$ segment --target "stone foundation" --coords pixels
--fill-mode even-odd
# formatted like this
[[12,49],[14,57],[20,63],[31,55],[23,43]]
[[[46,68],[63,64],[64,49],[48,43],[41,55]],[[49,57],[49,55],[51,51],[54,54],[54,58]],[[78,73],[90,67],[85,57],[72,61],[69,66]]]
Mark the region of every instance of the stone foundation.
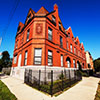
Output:
[[[77,70],[77,68],[69,68],[59,67],[55,67],[41,66],[24,66],[20,67],[13,67],[12,66],[10,75],[13,77],[15,77],[24,81],[24,77],[25,69],[29,70],[30,69],[34,71],[40,71],[38,70],[45,71],[48,73],[52,70],[55,72],[61,72],[63,69],[63,71],[66,70]],[[73,77],[73,72],[72,75]]]

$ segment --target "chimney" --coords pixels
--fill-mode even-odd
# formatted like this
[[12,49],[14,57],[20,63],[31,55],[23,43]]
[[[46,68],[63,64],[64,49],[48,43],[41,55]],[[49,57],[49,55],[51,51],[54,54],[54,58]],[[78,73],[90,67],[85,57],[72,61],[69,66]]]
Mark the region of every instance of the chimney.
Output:
[[57,29],[59,29],[59,25],[58,18],[59,17],[58,12],[58,7],[56,3],[54,6],[54,7],[56,20],[56,25]]
[[58,10],[58,7],[56,3],[54,6],[54,10]]

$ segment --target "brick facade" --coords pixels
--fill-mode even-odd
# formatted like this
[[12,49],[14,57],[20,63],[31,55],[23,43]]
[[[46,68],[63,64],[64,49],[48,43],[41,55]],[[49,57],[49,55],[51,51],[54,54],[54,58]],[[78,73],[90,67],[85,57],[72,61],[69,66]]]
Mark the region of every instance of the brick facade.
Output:
[[[79,67],[78,64],[84,69],[86,69],[86,58],[83,43],[80,43],[78,37],[74,37],[70,26],[67,30],[63,27],[63,26],[61,21],[59,17],[58,11],[58,7],[55,3],[54,7],[54,11],[50,12],[50,13],[43,7],[42,6],[38,12],[34,12],[31,8],[29,11],[26,19],[25,24],[24,24],[20,22],[18,26],[17,34],[16,35],[15,46],[13,56],[13,62],[12,66],[15,67],[17,67],[19,62],[20,61],[20,66],[25,66],[25,53],[27,50],[27,55],[26,59],[27,63],[26,66],[32,65],[33,66],[45,66],[45,65],[49,67],[48,63],[50,59],[51,66],[54,67],[63,67],[67,68],[68,66],[71,68],[75,68]],[[41,64],[35,64],[35,50],[37,48],[41,48],[42,52],[41,59]],[[51,57],[48,61],[48,51],[51,51],[52,53],[52,60],[51,62]],[[52,35],[48,36],[50,30],[52,34]],[[21,55],[21,57],[19,61],[19,59],[19,55]],[[38,60],[41,58],[36,58]],[[29,31],[29,36],[28,34]],[[62,59],[61,57],[62,55]],[[62,66],[61,64],[62,62]]]

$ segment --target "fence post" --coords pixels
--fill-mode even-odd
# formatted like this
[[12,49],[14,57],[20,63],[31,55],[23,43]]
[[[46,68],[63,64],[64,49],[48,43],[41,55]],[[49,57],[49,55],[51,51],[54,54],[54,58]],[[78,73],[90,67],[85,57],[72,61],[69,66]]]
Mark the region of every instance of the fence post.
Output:
[[40,80],[41,74],[41,70],[39,70],[39,87],[38,87],[40,91]]
[[70,70],[69,71],[69,86],[71,86],[71,81]]
[[66,70],[64,70],[65,77],[66,79]]
[[63,69],[61,73],[62,75],[62,92],[64,88],[63,85],[63,77],[64,79]]
[[51,97],[53,94],[53,70],[51,70],[51,82],[50,91]]

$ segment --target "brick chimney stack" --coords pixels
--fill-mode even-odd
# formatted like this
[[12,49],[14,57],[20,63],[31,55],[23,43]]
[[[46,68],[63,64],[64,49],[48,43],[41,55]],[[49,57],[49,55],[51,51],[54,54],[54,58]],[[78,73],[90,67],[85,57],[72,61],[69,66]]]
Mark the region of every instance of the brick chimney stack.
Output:
[[58,7],[56,3],[54,6],[55,13],[56,17],[55,15],[56,19],[56,25],[57,29],[59,29],[59,25],[58,18],[59,17],[58,12]]

